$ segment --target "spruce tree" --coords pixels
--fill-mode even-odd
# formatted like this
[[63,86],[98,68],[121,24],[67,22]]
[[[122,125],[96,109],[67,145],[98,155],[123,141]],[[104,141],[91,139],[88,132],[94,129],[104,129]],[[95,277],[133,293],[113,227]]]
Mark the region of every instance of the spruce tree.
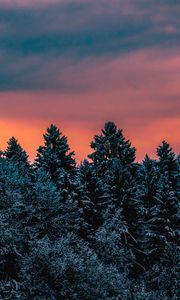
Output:
[[98,253],[102,260],[108,265],[113,265],[115,264],[119,271],[122,272],[128,276],[132,265],[134,262],[135,258],[131,249],[128,244],[129,237],[128,239],[129,232],[128,227],[125,221],[123,220],[122,209],[117,209],[116,212],[112,214],[111,209],[108,209],[104,214],[104,221],[102,225],[98,229],[95,235],[96,248]]
[[159,158],[158,165],[161,176],[159,182],[159,186],[158,195],[161,199],[160,203],[161,207],[161,214],[166,232],[166,238],[171,241],[170,237],[174,237],[173,242],[177,243],[176,242],[178,238],[177,233],[178,235],[178,230],[180,218],[179,211],[180,208],[179,203],[179,171],[178,162],[173,152],[168,143],[163,141],[162,145],[158,147],[157,152]]
[[[67,142],[67,138],[63,135],[55,125],[51,125],[44,136],[44,146],[39,147],[37,155],[35,162],[35,167],[37,171],[37,176],[39,176],[38,170],[43,171],[49,176],[50,185],[55,184],[57,192],[55,199],[57,198],[56,205],[53,209],[51,222],[52,226],[52,231],[57,234],[69,230],[73,232],[80,233],[81,213],[81,198],[79,186],[79,183],[77,179],[77,170],[74,158],[74,152],[70,152],[69,146]],[[50,197],[49,204],[51,208],[52,199]],[[55,229],[57,224],[59,224],[59,228]],[[43,187],[43,181],[42,184],[42,189]],[[48,212],[48,206],[47,209]]]
[[63,169],[69,173],[71,175],[75,173],[75,161],[73,157],[74,156],[74,152],[69,152],[70,148],[67,142],[67,138],[63,135],[55,125],[51,124],[51,125],[47,130],[47,131],[44,135],[44,146],[40,146],[37,151],[37,156],[35,160],[35,165],[37,168],[41,168],[50,174],[51,177],[54,182],[57,183],[59,174],[62,168]]
[[95,141],[91,142],[91,148],[95,151],[91,154],[87,156],[93,160],[94,164],[100,164],[104,162],[105,161],[110,160],[116,158],[121,161],[122,165],[124,165],[131,164],[135,159],[135,153],[136,151],[134,147],[132,147],[128,139],[127,141],[123,135],[122,130],[117,130],[117,129],[116,125],[112,122],[107,122],[102,130],[102,134],[98,135],[95,135],[94,140]]
[[151,159],[146,155],[139,170],[137,178],[138,186],[137,193],[137,197],[139,200],[138,210],[139,220],[138,243],[141,250],[145,253],[145,257],[143,256],[140,258],[147,268],[152,262],[150,258],[151,256],[149,253],[149,247],[151,246],[152,242],[148,234],[149,232],[149,221],[152,217],[152,211],[153,207],[157,205],[156,197],[158,189],[158,184],[160,176],[156,161]]
[[170,184],[172,184],[173,189],[177,189],[177,188],[179,184],[179,177],[178,162],[175,156],[175,154],[169,144],[165,141],[163,141],[161,145],[157,148],[157,154],[159,159],[158,164],[160,172],[166,176]]
[[[124,199],[123,192],[129,188],[128,183],[130,183],[132,179],[132,176],[135,171],[135,164],[133,164],[135,159],[135,148],[131,147],[129,140],[126,140],[122,133],[122,130],[117,130],[116,125],[112,122],[108,122],[102,130],[102,134],[98,135],[95,135],[94,140],[91,144],[91,146],[94,152],[88,156],[92,161],[97,173],[98,177],[102,178],[107,184],[109,186],[111,186],[112,198],[112,205],[115,205],[116,207],[121,206]],[[132,183],[131,186],[132,189]]]
[[162,146],[158,147],[157,152],[160,160],[157,162],[150,161],[147,157],[144,162],[145,172],[143,187],[144,184],[143,208],[144,214],[144,222],[141,227],[141,231],[144,227],[144,233],[141,239],[144,243],[147,257],[147,265],[148,269],[147,276],[148,288],[158,290],[158,291],[163,290],[168,298],[172,299],[174,292],[174,287],[177,281],[177,270],[176,266],[177,260],[177,256],[173,258],[173,253],[177,253],[178,246],[179,210],[179,204],[176,181],[177,179],[177,165],[175,160],[175,156],[172,150],[166,142],[163,142]]
[[151,217],[148,221],[148,231],[145,233],[149,241],[148,253],[148,257],[150,257],[150,268],[148,274],[148,281],[152,289],[162,290],[166,291],[168,297],[172,298],[174,287],[178,279],[177,268],[177,257],[173,256],[178,252],[179,228],[179,205],[177,197],[170,185],[166,175],[161,175],[161,176],[158,182],[158,186],[155,198],[156,202],[154,204],[151,209]]
[[84,218],[84,222],[86,223],[87,230],[86,235],[91,234],[103,223],[104,213],[107,209],[111,203],[111,199],[110,188],[102,178],[98,176],[96,168],[92,164],[85,160],[81,165],[79,171],[79,175],[80,179],[82,204]]
[[28,172],[30,168],[30,165],[29,165],[27,153],[23,150],[21,146],[18,142],[16,138],[12,137],[8,142],[8,145],[6,150],[4,153],[5,158],[12,161],[12,162],[17,164],[20,169],[21,167],[21,171],[23,171],[23,169]]
[[[0,279],[4,297],[7,293],[10,299],[11,292],[14,293],[14,299],[16,299],[15,295],[19,293],[18,290],[20,285],[19,278],[19,273],[21,262],[24,256],[28,255],[28,245],[30,237],[30,233],[33,225],[31,221],[34,212],[32,206],[29,202],[29,195],[32,194],[31,185],[29,184],[30,178],[24,174],[18,164],[12,159],[2,159],[0,162],[0,229],[0,249]],[[12,291],[15,287],[17,290]]]
[[10,166],[15,169],[17,168],[20,175],[24,176],[23,181],[27,183],[23,185],[22,188],[21,192],[24,198],[27,202],[29,205],[31,202],[31,188],[33,180],[33,170],[31,165],[29,161],[28,160],[28,156],[26,152],[14,137],[13,137],[8,141],[8,145],[6,150],[4,153],[4,157],[7,161],[9,168]]
[[34,219],[34,225],[38,239],[40,239],[47,235],[50,239],[55,240],[59,236],[64,233],[70,232],[79,233],[80,224],[81,220],[81,212],[78,206],[77,197],[74,191],[75,190],[73,184],[69,178],[67,172],[65,175],[63,171],[61,180],[61,184],[57,189],[57,185],[51,180],[50,174],[41,169],[36,171],[36,178],[35,182],[33,186],[33,205],[35,210]]
[[107,122],[104,127],[101,134],[94,137],[94,141],[90,144],[94,152],[88,156],[93,161],[93,165],[99,177],[110,187],[111,201],[111,207],[114,207],[114,211],[118,208],[122,208],[122,215],[124,220],[127,224],[129,233],[128,238],[128,242],[130,246],[136,251],[137,246],[136,233],[138,225],[138,213],[137,209],[138,205],[138,199],[136,196],[136,175],[138,168],[137,164],[134,163],[136,149],[132,147],[130,141],[126,140],[122,132],[122,130],[118,130],[116,126],[113,122]]

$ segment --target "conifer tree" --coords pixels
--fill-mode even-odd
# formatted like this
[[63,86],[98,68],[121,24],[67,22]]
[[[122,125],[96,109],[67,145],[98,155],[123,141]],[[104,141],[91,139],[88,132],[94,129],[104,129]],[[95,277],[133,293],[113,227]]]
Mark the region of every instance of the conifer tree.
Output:
[[71,233],[61,236],[54,241],[51,241],[47,236],[36,242],[32,243],[32,250],[29,256],[23,262],[24,266],[22,269],[21,276],[24,282],[23,289],[23,294],[26,298],[31,299],[35,298],[37,294],[40,299],[54,299],[73,299],[77,300],[100,299],[128,299],[128,283],[123,272],[118,272],[118,271],[115,265],[107,265],[99,258],[95,251],[88,246],[88,245]]
[[137,246],[136,235],[138,220],[138,214],[137,210],[138,204],[138,200],[136,197],[136,188],[137,190],[136,182],[137,164],[134,163],[136,149],[132,147],[130,141],[126,140],[122,132],[122,130],[118,130],[116,126],[113,122],[107,122],[104,127],[102,134],[94,136],[94,140],[91,144],[91,146],[95,151],[88,157],[93,161],[93,165],[99,177],[110,187],[111,201],[111,207],[114,207],[114,211],[118,208],[122,208],[122,215],[127,224],[129,232],[128,236],[129,240],[128,242],[134,250]]
[[26,184],[22,184],[21,187],[21,192],[25,200],[29,203],[31,202],[31,189],[33,178],[33,170],[28,160],[28,156],[26,152],[14,137],[13,137],[8,141],[8,145],[6,150],[4,153],[4,158],[5,158],[7,162],[8,168],[16,169],[17,167],[20,176],[22,175],[23,177],[23,181],[27,183]]
[[122,130],[117,130],[117,129],[116,125],[112,122],[107,122],[102,130],[102,134],[100,135],[95,135],[94,140],[91,144],[91,148],[95,151],[93,153],[89,155],[89,158],[93,160],[94,164],[100,164],[104,162],[105,161],[110,160],[116,158],[121,161],[122,165],[124,165],[131,164],[135,159],[135,153],[136,151],[134,147],[132,147],[128,139],[127,141],[123,135]]
[[8,159],[2,159],[0,162],[0,242],[1,246],[0,255],[0,281],[2,281],[3,295],[7,294],[11,294],[11,289],[19,286],[18,279],[21,259],[28,253],[27,245],[30,237],[29,233],[32,228],[32,224],[31,219],[33,215],[33,210],[28,197],[31,193],[29,181],[30,181],[29,177],[24,174],[18,164],[14,160]]
[[112,122],[106,123],[101,135],[95,135],[93,143],[92,141],[91,146],[95,151],[88,156],[92,161],[97,173],[98,177],[101,177],[107,184],[111,186],[112,196],[112,201],[116,206],[120,206],[122,204],[123,200],[122,190],[126,190],[125,185],[132,180],[132,175],[135,170],[135,164],[133,164],[135,157],[135,148],[131,147],[131,145],[129,141],[125,139],[122,133],[122,130],[117,130],[116,125]]
[[163,221],[164,227],[166,230],[166,237],[170,242],[174,236],[174,242],[178,241],[178,228],[180,223],[180,218],[179,211],[180,213],[179,198],[179,175],[178,162],[168,143],[163,141],[162,145],[158,147],[157,152],[159,158],[158,165],[161,174],[160,178],[159,183],[158,197],[162,200],[160,201],[161,209],[161,217]]
[[[51,125],[44,136],[44,146],[39,147],[35,164],[36,170],[44,171],[49,177],[50,185],[55,184],[58,193],[53,199],[57,199],[55,208],[53,206],[52,218],[50,222],[52,225],[51,233],[53,231],[57,233],[63,232],[69,230],[73,232],[80,232],[81,214],[81,204],[80,206],[81,199],[79,185],[77,178],[77,171],[75,161],[73,157],[74,152],[69,152],[70,149],[66,139],[55,125]],[[52,203],[52,199],[48,197],[50,208]],[[55,224],[59,224],[59,228],[55,229],[56,228]],[[41,182],[42,186],[43,189],[43,182]],[[48,212],[48,206],[47,209]]]
[[10,160],[18,165],[18,167],[27,171],[28,171],[29,168],[30,170],[30,166],[28,161],[28,157],[26,153],[22,148],[20,144],[18,142],[13,136],[8,142],[8,146],[5,152],[4,151],[4,155],[6,159]]
[[[155,197],[155,202],[151,209],[151,217],[148,221],[148,229],[145,234],[149,240],[148,255],[150,259],[151,266],[148,275],[148,281],[152,289],[162,290],[166,291],[171,300],[174,287],[178,279],[177,268],[177,257],[173,256],[178,252],[179,228],[178,230],[180,222],[179,217],[179,205],[177,197],[175,193],[172,189],[168,179],[167,179],[166,175],[161,175],[161,176],[158,182],[158,186],[157,191]],[[168,275],[169,277],[167,282]]]
[[34,222],[34,227],[36,227],[36,233],[38,238],[42,238],[47,235],[51,239],[55,239],[63,233],[69,232],[73,232],[78,234],[80,226],[81,220],[81,212],[78,206],[75,190],[72,186],[73,184],[69,178],[67,173],[63,172],[61,180],[61,184],[57,189],[57,185],[52,182],[50,175],[46,172],[41,169],[36,171],[36,180],[33,187],[34,188],[33,193],[33,205],[35,209]]
[[60,172],[62,168],[66,171],[71,175],[75,173],[75,161],[73,157],[74,153],[75,152],[69,152],[70,148],[67,142],[67,138],[63,135],[55,125],[51,124],[51,125],[47,130],[47,131],[44,135],[44,146],[40,146],[37,151],[37,156],[35,161],[35,165],[37,168],[41,168],[50,174],[51,177],[53,181],[57,183],[59,174],[59,170]]
[[[143,221],[140,227],[142,234],[140,237],[140,242],[146,254],[147,280],[149,290],[150,289],[161,290],[166,291],[166,296],[172,298],[174,286],[176,285],[177,279],[177,271],[176,269],[177,257],[173,257],[173,252],[177,254],[177,247],[179,220],[179,207],[177,193],[175,185],[177,165],[174,159],[175,155],[170,151],[172,150],[167,143],[163,142],[163,145],[158,148],[157,152],[159,156],[159,161],[157,162],[150,160],[147,156],[143,163],[144,175],[142,179],[141,191],[142,193],[139,199],[142,199],[141,210],[143,213]],[[169,278],[167,274],[172,274]]]
[[179,183],[179,181],[178,162],[173,151],[169,144],[165,141],[163,141],[161,145],[157,148],[157,154],[159,159],[158,164],[160,171],[162,174],[166,175],[169,182],[172,186],[176,190]]
[[117,209],[112,215],[111,209],[107,209],[105,213],[104,220],[103,224],[99,227],[95,235],[96,246],[97,250],[96,250],[101,258],[106,264],[111,265],[116,265],[119,271],[124,272],[128,276],[131,268],[134,262],[135,258],[131,249],[128,244],[128,239],[129,232],[128,227],[125,221],[123,220],[122,209]]
[[102,225],[104,213],[107,209],[111,203],[111,199],[110,188],[102,178],[98,176],[97,171],[92,164],[85,160],[80,167],[79,174],[82,193],[82,205],[84,216],[84,220],[88,229],[87,234],[92,233],[101,225]]
[[139,200],[138,213],[140,222],[139,225],[138,243],[142,251],[145,252],[146,256],[146,260],[145,264],[151,264],[150,260],[150,256],[148,259],[148,251],[151,244],[151,242],[148,235],[149,229],[149,221],[152,217],[152,210],[153,208],[156,204],[156,197],[158,188],[158,184],[160,176],[156,161],[152,160],[148,155],[146,155],[139,170],[137,178],[138,186],[137,193],[137,197]]

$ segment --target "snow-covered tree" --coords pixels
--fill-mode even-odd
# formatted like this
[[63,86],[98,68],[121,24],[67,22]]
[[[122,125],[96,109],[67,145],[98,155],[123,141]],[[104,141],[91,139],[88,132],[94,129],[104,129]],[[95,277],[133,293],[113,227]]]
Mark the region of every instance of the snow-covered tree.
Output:
[[78,206],[77,197],[74,186],[70,179],[68,174],[64,171],[62,175],[61,184],[58,189],[51,179],[50,175],[46,172],[41,169],[37,171],[36,176],[36,180],[34,184],[34,188],[33,192],[34,198],[33,204],[35,208],[35,213],[34,217],[36,221],[36,225],[38,237],[41,238],[47,235],[52,239],[56,238],[65,232],[79,232],[80,228],[81,218],[81,211]]
[[55,125],[51,125],[47,130],[47,131],[44,135],[44,145],[39,147],[37,151],[37,156],[35,161],[35,165],[37,168],[41,168],[50,174],[51,177],[54,182],[58,182],[59,172],[63,169],[71,175],[75,173],[75,161],[73,157],[74,156],[74,152],[69,152],[70,148],[67,142],[67,138],[63,135]]
[[86,223],[87,230],[86,234],[91,234],[103,223],[104,213],[108,208],[112,201],[111,199],[112,195],[110,193],[110,188],[105,181],[103,181],[101,177],[98,176],[96,168],[92,164],[85,160],[80,167],[79,173],[81,189],[83,214],[84,218],[84,222]]
[[76,300],[116,300],[120,299],[127,300],[133,299],[142,300],[179,300],[179,267],[180,263],[179,248],[179,229],[180,221],[179,184],[180,156],[176,157],[169,145],[165,141],[157,148],[158,160],[152,160],[147,155],[142,163],[135,163],[135,150],[114,123],[108,121],[100,135],[96,135],[91,145],[93,152],[89,157],[91,161],[85,161],[77,167],[73,157],[74,153],[70,151],[67,140],[55,126],[51,125],[44,136],[44,145],[38,149],[36,160],[32,168],[29,163],[27,155],[15,138],[10,139],[6,152],[0,151],[0,299],[5,300],[30,299],[41,300],[54,300],[59,299]]
[[91,148],[95,151],[93,153],[89,155],[89,158],[93,160],[94,164],[99,164],[107,160],[109,160],[113,158],[118,158],[122,163],[124,165],[134,162],[135,158],[135,153],[136,151],[134,147],[132,147],[128,139],[127,141],[123,135],[122,130],[117,130],[117,129],[116,125],[112,122],[107,122],[102,130],[102,134],[98,135],[95,135],[94,140],[91,144]]
[[28,160],[28,156],[26,152],[22,148],[20,144],[18,142],[16,138],[12,137],[8,142],[8,145],[6,150],[4,153],[5,158],[12,161],[15,164],[17,164],[18,168],[25,174],[30,172],[30,165]]
[[106,185],[110,187],[109,192],[111,196],[109,201],[112,208],[114,206],[114,213],[117,208],[122,208],[122,215],[127,224],[129,233],[128,238],[128,242],[134,250],[137,246],[136,238],[136,234],[138,223],[138,214],[137,210],[138,204],[138,199],[136,196],[136,191],[137,187],[136,182],[136,174],[139,167],[134,162],[136,149],[132,147],[130,141],[126,140],[122,132],[122,130],[118,130],[116,126],[113,122],[107,122],[104,127],[101,134],[94,137],[94,141],[90,144],[94,152],[88,156],[93,162],[93,167],[94,167],[99,178],[101,178]]
[[117,209],[115,213],[112,214],[111,209],[108,209],[105,213],[104,220],[103,224],[98,229],[95,235],[95,239],[97,251],[99,255],[104,262],[109,265],[115,265],[119,271],[124,272],[128,277],[129,271],[132,267],[134,263],[135,259],[133,252],[131,248],[128,243],[130,233],[129,233],[127,224],[123,219],[122,213],[122,209]]
[[157,148],[157,154],[159,159],[158,164],[160,172],[166,176],[169,182],[169,184],[172,184],[173,189],[175,189],[179,188],[179,184],[180,180],[179,173],[178,162],[176,158],[175,154],[169,144],[165,141],[163,141],[161,145]]
[[153,207],[157,205],[156,196],[157,196],[158,184],[160,176],[159,170],[158,170],[156,161],[150,159],[148,155],[146,155],[139,169],[137,177],[137,183],[136,198],[139,198],[138,205],[138,219],[139,219],[137,239],[138,239],[138,244],[142,254],[139,258],[143,264],[147,267],[151,264],[150,259],[149,247],[150,247],[152,242],[148,234],[149,232],[149,225],[150,227],[149,221],[152,217],[152,211]]
[[[2,288],[3,298],[1,299],[6,299],[6,295],[10,299],[18,299],[20,281],[19,283],[19,273],[21,261],[28,252],[28,244],[30,237],[30,232],[33,231],[32,226],[33,209],[31,204],[29,202],[29,194],[31,194],[30,186],[29,182],[30,178],[22,173],[17,163],[12,160],[7,159],[3,159],[0,163],[0,235],[0,282],[1,280],[0,288]],[[28,194],[27,191],[27,185],[28,187]]]
[[[147,282],[150,289],[163,290],[165,291],[167,297],[172,298],[174,293],[174,285],[176,285],[177,279],[177,267],[176,269],[177,258],[173,257],[173,253],[177,253],[178,249],[179,231],[179,201],[175,187],[172,183],[176,168],[176,164],[174,161],[174,155],[167,155],[171,150],[166,151],[169,147],[166,143],[163,143],[163,149],[158,148],[158,155],[160,155],[160,161],[157,162],[151,161],[147,158],[144,162],[145,172],[144,181],[142,185],[144,188],[144,195],[142,192],[143,205],[142,205],[144,216],[144,222],[141,227],[142,236],[141,237],[141,244],[143,242],[145,247],[147,264],[148,276]],[[171,169],[167,167],[171,165]],[[165,155],[164,152],[164,146],[165,148]]]
[[108,266],[101,261],[94,250],[93,250],[85,243],[72,234],[68,234],[60,237],[54,242],[50,241],[47,237],[35,243],[32,243],[32,251],[29,257],[25,260],[21,275],[24,280],[23,290],[25,297],[32,299],[38,295],[39,299],[73,299],[77,300],[100,299],[100,300],[107,299],[128,299],[128,285],[123,273],[119,272],[115,266],[110,265]]

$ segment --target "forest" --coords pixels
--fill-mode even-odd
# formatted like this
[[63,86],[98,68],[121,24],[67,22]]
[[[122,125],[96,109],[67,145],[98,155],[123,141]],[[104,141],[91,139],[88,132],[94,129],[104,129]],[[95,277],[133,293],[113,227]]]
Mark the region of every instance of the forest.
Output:
[[136,162],[136,150],[124,136],[123,130],[117,128],[114,122],[107,122],[99,135],[95,135],[90,145],[91,149],[88,159],[83,161],[80,165],[76,164],[74,153],[70,148],[66,136],[52,123],[45,133],[43,145],[38,148],[34,162],[29,162],[28,156],[14,136],[9,140],[5,151],[0,151],[0,300],[26,300],[111,300],[180,300],[179,277],[180,256],[179,233],[179,189],[180,185],[179,176],[180,156],[174,153],[168,142],[164,141],[157,147],[157,160],[153,159],[146,155],[142,162]]

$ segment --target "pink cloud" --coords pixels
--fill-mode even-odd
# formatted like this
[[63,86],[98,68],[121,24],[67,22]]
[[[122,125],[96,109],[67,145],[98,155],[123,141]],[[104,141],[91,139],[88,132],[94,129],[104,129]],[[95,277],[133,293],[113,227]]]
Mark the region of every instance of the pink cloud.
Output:
[[[178,140],[179,113],[180,83],[180,58],[179,53],[173,52],[169,52],[153,49],[148,51],[143,50],[117,57],[108,60],[102,59],[97,60],[92,57],[84,60],[74,65],[70,63],[64,68],[62,74],[59,73],[60,67],[60,62],[56,60],[56,67],[48,63],[38,72],[47,72],[47,80],[55,80],[55,87],[59,84],[70,84],[71,88],[66,91],[59,89],[34,92],[27,91],[5,92],[0,92],[0,103],[1,107],[0,116],[0,135],[1,147],[5,147],[6,140],[12,135],[16,135],[29,153],[32,159],[35,154],[35,150],[42,141],[42,135],[48,125],[52,122],[57,124],[69,138],[70,146],[77,152],[78,162],[90,152],[89,144],[92,139],[94,134],[99,132],[106,120],[114,120],[120,128],[125,128],[125,134],[137,148],[137,154],[138,160],[143,158],[146,152],[154,155],[154,150],[162,139],[167,139],[177,152],[179,147]],[[77,88],[82,86],[86,88],[83,90]]]
[[6,7],[31,7],[46,6],[51,4],[64,3],[68,1],[68,0],[64,1],[66,0],[12,0],[0,0],[0,5],[2,5]]
[[171,25],[167,25],[166,27],[165,25],[164,31],[168,34],[173,34],[177,32],[177,28],[175,26]]

